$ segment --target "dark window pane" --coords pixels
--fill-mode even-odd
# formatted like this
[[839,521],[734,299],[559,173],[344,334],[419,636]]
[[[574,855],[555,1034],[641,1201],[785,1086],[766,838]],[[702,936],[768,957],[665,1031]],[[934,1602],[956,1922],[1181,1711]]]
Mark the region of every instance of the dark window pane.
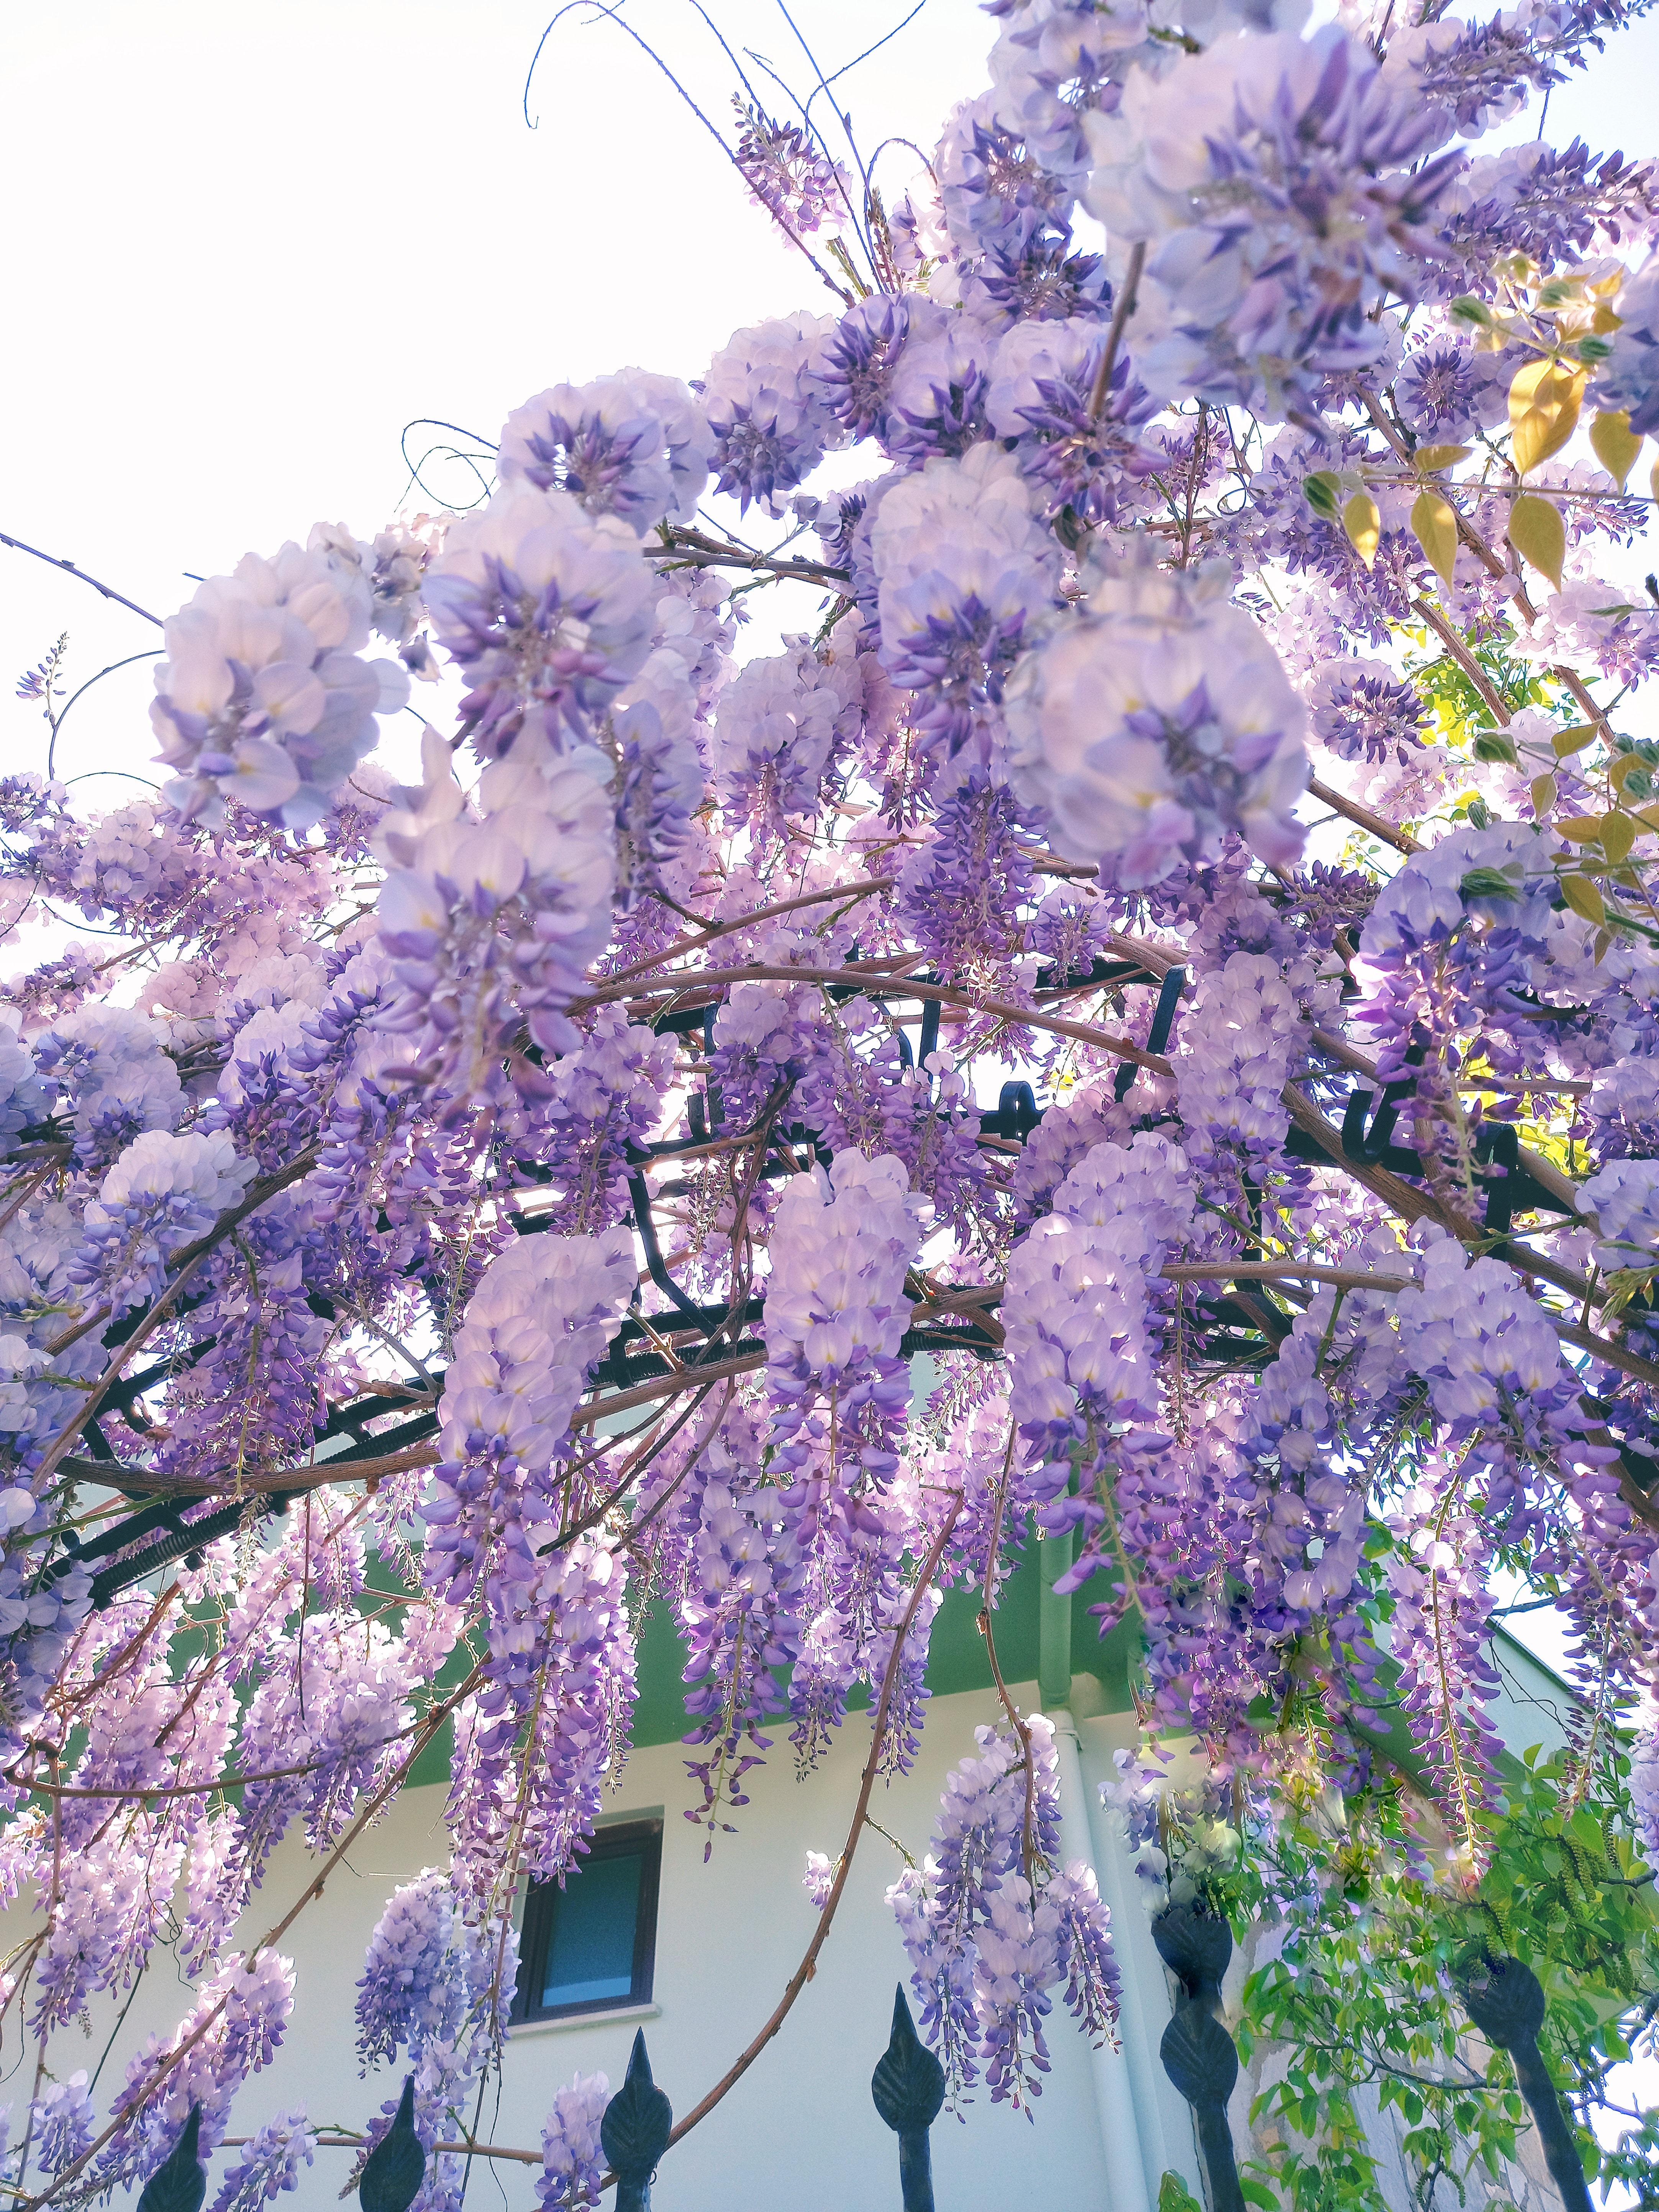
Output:
[[629,1996],[633,1986],[635,1940],[643,1854],[631,1853],[592,1859],[568,1883],[554,1905],[540,2004],[548,2008]]

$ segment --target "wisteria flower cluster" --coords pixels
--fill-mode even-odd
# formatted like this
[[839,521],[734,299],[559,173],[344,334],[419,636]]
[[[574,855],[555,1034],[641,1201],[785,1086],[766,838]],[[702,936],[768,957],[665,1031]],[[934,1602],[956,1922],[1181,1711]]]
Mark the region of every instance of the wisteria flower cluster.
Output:
[[[161,790],[96,814],[49,754],[0,780],[0,920],[28,955],[0,1012],[0,1890],[34,1915],[0,1983],[0,2028],[37,2087],[5,2153],[8,2188],[67,2207],[153,2172],[197,2108],[222,2212],[307,2190],[333,2140],[251,2087],[307,1999],[244,1918],[278,1845],[338,1855],[449,1747],[444,1857],[386,1904],[358,1983],[357,2050],[431,2154],[420,2212],[459,2204],[451,2126],[492,2077],[514,1994],[517,1886],[576,1875],[628,1753],[647,1613],[679,1639],[689,1817],[712,1854],[776,1760],[807,1771],[854,1733],[877,1793],[940,1730],[927,1657],[942,1607],[973,1608],[1003,1717],[956,1743],[936,1832],[890,1893],[923,2018],[953,2087],[1030,2105],[1058,1993],[1091,2039],[1112,2033],[1119,1972],[1094,1870],[1060,1815],[1060,1742],[998,1659],[1004,1595],[1039,1541],[1054,1591],[1124,1650],[1143,1738],[1115,1796],[1158,1904],[1231,1911],[1271,1837],[1317,1835],[1300,1888],[1251,1905],[1373,1940],[1357,1836],[1385,1796],[1436,1899],[1472,1895],[1509,1802],[1492,1641],[1510,1600],[1556,1608],[1577,1709],[1559,1819],[1622,1759],[1623,1828],[1654,1850],[1659,1620],[1659,747],[1641,732],[1659,627],[1637,538],[1659,423],[1659,175],[1620,153],[1480,143],[1634,11],[1613,0],[1418,23],[1358,0],[1320,29],[1255,0],[997,0],[987,78],[946,117],[913,185],[740,98],[733,205],[796,253],[805,304],[749,319],[709,361],[550,382],[507,416],[478,503],[252,551],[163,623],[152,712]],[[531,2162],[544,2209],[597,2201],[607,2083],[559,2089]],[[62,2039],[167,1960],[189,1984],[179,2026],[88,2079]],[[374,750],[415,678],[431,708],[416,778]],[[19,687],[57,739],[67,646]],[[861,1829],[807,1883],[831,1914]],[[788,594],[770,645],[745,626]]]

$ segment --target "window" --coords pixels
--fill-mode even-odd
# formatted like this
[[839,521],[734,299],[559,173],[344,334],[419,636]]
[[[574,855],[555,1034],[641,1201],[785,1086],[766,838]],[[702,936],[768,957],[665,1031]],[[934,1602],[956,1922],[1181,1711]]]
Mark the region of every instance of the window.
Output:
[[532,1883],[521,1933],[520,1978],[511,2018],[516,2022],[533,2021],[646,2002],[652,1995],[662,1830],[659,1820],[602,1826],[590,1850],[561,1889],[557,1882]]

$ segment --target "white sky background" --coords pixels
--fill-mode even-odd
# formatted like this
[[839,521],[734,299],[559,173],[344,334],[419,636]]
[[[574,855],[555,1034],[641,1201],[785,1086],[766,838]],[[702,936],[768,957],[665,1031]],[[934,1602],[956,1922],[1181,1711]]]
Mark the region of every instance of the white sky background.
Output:
[[[189,580],[334,520],[370,536],[404,495],[398,433],[416,416],[441,416],[494,439],[507,411],[544,386],[634,363],[693,376],[738,325],[832,300],[746,198],[727,163],[657,69],[617,27],[568,16],[547,42],[523,123],[520,90],[550,9],[505,0],[160,0],[139,11],[123,0],[19,1],[0,14],[0,204],[7,212],[0,529],[71,558],[163,617],[191,594]],[[930,149],[949,106],[982,88],[995,24],[969,0],[928,0],[915,21],[840,86],[866,149],[896,132]],[[13,682],[68,629],[74,680],[152,642],[146,624],[22,556],[0,549],[0,720],[8,767],[44,765],[39,711],[11,702]],[[1659,23],[1650,19],[1552,98],[1549,136],[1635,151],[1653,142]],[[64,738],[58,772],[151,769],[149,668],[112,677],[77,708]],[[686,0],[635,0],[629,13],[719,124],[729,117],[730,70]],[[795,16],[830,72],[892,27],[907,0],[801,0]],[[733,47],[755,46],[802,89],[807,68],[775,0],[723,0],[712,9]],[[797,589],[757,604],[757,625],[809,621],[811,598]],[[880,173],[896,190],[915,163],[895,147]],[[1528,114],[1487,143],[1535,132]]]
[[[736,326],[833,300],[758,210],[664,76],[617,27],[571,15],[550,35],[529,96],[533,132],[520,111],[524,77],[551,8],[492,0],[17,0],[0,15],[0,207],[6,210],[0,529],[67,557],[164,617],[207,574],[336,520],[369,537],[406,497],[398,434],[411,417],[441,416],[494,440],[508,410],[545,386],[632,364],[696,376]],[[159,640],[146,623],[23,556],[0,548],[0,766],[41,769],[46,735],[37,708],[9,696],[17,677],[69,630],[70,684]],[[996,24],[969,0],[927,0],[917,19],[837,88],[866,152],[893,133],[930,150],[949,106],[982,88]],[[1551,97],[1547,137],[1638,155],[1658,143],[1659,19],[1649,18]],[[110,678],[75,709],[60,745],[58,774],[151,769],[148,663]],[[686,0],[635,0],[629,13],[718,124],[730,130],[731,70]],[[794,15],[830,72],[900,21],[907,0],[800,0]],[[774,0],[709,0],[732,46],[757,47],[804,94],[808,66]],[[756,602],[755,645],[811,620],[816,597],[797,588]],[[1517,1619],[1516,1632],[1558,1665],[1548,1614]],[[892,198],[917,165],[901,146],[878,172]],[[82,793],[93,805],[138,795],[137,784],[100,781]],[[1477,150],[1536,135],[1536,105]],[[416,723],[399,718],[396,753],[410,760]],[[1629,568],[1656,566],[1652,541]]]

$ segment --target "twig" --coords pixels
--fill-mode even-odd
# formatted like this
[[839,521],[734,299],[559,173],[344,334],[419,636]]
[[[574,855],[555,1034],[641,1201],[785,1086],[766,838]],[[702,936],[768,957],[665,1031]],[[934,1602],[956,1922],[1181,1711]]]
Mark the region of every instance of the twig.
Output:
[[[1007,1023],[1071,1037],[1160,1074],[1172,1073],[1172,1065],[1165,1056],[1148,1053],[1130,1040],[1093,1024],[1076,1023],[964,989],[878,972],[877,963],[858,968],[808,968],[757,963],[736,969],[707,971],[661,985],[650,994],[635,994],[630,1001],[645,1009],[651,999],[670,992],[687,1003],[692,993],[715,993],[736,983],[752,981],[775,981],[823,987],[853,983],[873,998],[911,998],[962,1007]],[[589,993],[579,1005],[583,1009],[629,996],[629,987],[625,985]]]
[[1133,246],[1123,284],[1115,303],[1106,348],[1090,395],[1089,413],[1091,419],[1099,417],[1105,405],[1123,329],[1136,307],[1136,294],[1146,257],[1146,244],[1143,240]]
[[0,544],[24,552],[85,582],[106,599],[119,604],[159,628],[165,628],[162,619],[78,568],[75,562],[64,557],[52,556],[3,532],[0,532]]
[[607,981],[622,981],[648,974],[668,961],[697,951],[722,936],[809,906],[845,899],[854,901],[890,887],[894,878],[872,878],[767,904],[741,916],[707,923],[698,933],[683,938],[647,959],[616,971]]
[[[181,1249],[168,1264],[178,1268],[172,1283],[118,1348],[77,1413],[68,1421],[42,1459],[34,1478],[38,1486],[52,1474],[71,1444],[97,1413],[104,1395],[118,1378],[124,1366],[162,1323],[198,1265],[240,1223],[271,1197],[304,1176],[316,1163],[318,1148],[313,1146],[283,1169],[254,1182],[241,1200],[221,1215],[210,1232]],[[98,1316],[53,1344],[54,1352],[98,1323]]]
[[827,1937],[843,1892],[865,1820],[884,1741],[888,1714],[901,1655],[922,1598],[933,1578],[963,1506],[963,1493],[955,1491],[953,1504],[920,1571],[888,1657],[874,1717],[872,1745],[854,1815],[835,1879],[811,1942],[776,2008],[755,2038],[707,2095],[674,2127],[668,2138],[671,2147],[716,2107],[779,2031],[803,1988],[815,1973],[817,1958]]
[[[322,1855],[319,1868],[290,1909],[247,1951],[244,1966],[249,1966],[280,1940],[309,1903],[322,1895],[326,1880],[388,1799],[395,1793],[444,1720],[473,1691],[484,1669],[480,1661],[457,1689],[428,1712],[404,1762],[374,1794],[343,1835]],[[228,1990],[185,2039],[160,2057],[140,2096],[129,2100],[129,2111],[153,2098],[163,2081],[209,2033],[230,2002]],[[29,2201],[30,2212],[38,2212],[58,2196],[111,2141],[125,2123],[125,2116],[112,2120],[87,2148],[55,2176],[49,2187]]]
[[1341,793],[1320,779],[1310,775],[1306,789],[1313,798],[1408,857],[1424,850],[1419,842],[1379,814]]

